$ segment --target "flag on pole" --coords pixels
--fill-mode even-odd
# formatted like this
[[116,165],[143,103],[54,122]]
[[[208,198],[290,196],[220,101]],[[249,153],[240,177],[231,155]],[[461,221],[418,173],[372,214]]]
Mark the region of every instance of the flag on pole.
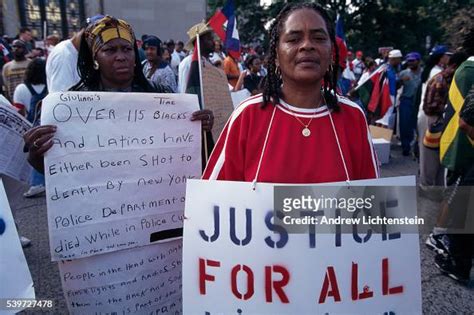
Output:
[[217,11],[210,19],[208,25],[214,29],[214,31],[224,44],[224,48],[227,50],[228,54],[237,59],[241,58],[240,57],[240,43],[235,13],[234,0],[228,0],[222,9]]
[[385,64],[378,68],[365,80],[359,82],[355,89],[357,95],[367,111],[373,113],[375,117],[383,117],[389,108],[393,104],[393,100],[390,91],[389,79],[387,75],[387,65]]

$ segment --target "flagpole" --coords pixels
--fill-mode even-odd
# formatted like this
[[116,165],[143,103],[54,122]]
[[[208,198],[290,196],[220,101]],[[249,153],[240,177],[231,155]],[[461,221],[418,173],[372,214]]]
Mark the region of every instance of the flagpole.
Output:
[[[197,49],[198,58],[199,78],[200,93],[201,97],[201,105],[202,109],[205,109],[204,97],[204,93],[202,75],[202,65],[201,61],[200,42],[200,38],[199,31],[201,30],[197,30],[196,46],[195,49]],[[207,140],[207,132],[203,130],[203,140],[204,144],[205,162],[207,162],[209,157],[208,147]]]

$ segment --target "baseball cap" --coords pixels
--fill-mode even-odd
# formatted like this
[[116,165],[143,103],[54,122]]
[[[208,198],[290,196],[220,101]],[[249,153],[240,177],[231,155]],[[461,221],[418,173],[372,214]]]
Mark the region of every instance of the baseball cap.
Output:
[[417,52],[411,52],[407,54],[405,60],[408,61],[417,61],[421,60],[421,55]]
[[391,58],[401,58],[402,56],[402,54],[400,50],[396,49],[390,51],[388,57]]
[[448,53],[448,47],[445,45],[435,45],[432,49],[430,53],[430,55],[442,55],[446,53]]

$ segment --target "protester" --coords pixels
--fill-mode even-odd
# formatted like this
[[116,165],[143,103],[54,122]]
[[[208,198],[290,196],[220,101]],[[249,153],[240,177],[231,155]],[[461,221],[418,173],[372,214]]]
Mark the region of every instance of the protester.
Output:
[[87,25],[103,18],[103,15],[97,15],[90,18],[86,19],[82,29],[70,39],[63,41],[56,45],[49,55],[46,64],[47,85],[50,93],[69,90],[68,89],[80,81],[80,77],[77,68],[78,53],[82,36],[85,28]]
[[253,96],[262,92],[262,88],[261,83],[263,78],[260,74],[261,66],[261,62],[260,58],[256,55],[250,55],[246,61],[246,65],[248,73],[245,77],[243,83],[243,85]]
[[48,56],[55,47],[57,45],[60,43],[60,40],[58,36],[56,35],[50,35],[48,36],[47,36],[45,44],[47,50],[47,54]]
[[223,62],[226,57],[225,52],[224,54],[222,44],[220,40],[215,40],[215,47],[213,52],[210,56],[210,60],[214,65],[217,61],[221,61],[223,64]]
[[45,67],[45,61],[42,59],[34,59],[28,65],[25,74],[24,82],[18,85],[15,90],[13,99],[13,103],[28,120],[32,123],[34,122],[35,113],[37,109],[36,106],[38,102],[47,95]]
[[[448,229],[447,240],[448,250],[444,252],[438,252],[435,257],[435,264],[443,273],[463,284],[468,284],[470,279],[470,273],[472,266],[472,260],[474,256],[474,236],[472,232],[472,223],[466,220],[472,213],[472,208],[466,205],[467,200],[472,194],[472,187],[474,183],[474,139],[474,91],[472,87],[474,83],[474,51],[472,46],[470,52],[471,57],[459,67],[455,74],[450,88],[447,118],[447,126],[441,138],[441,163],[451,171],[447,182],[452,186],[452,192],[448,197],[448,215],[464,218],[463,226],[466,233],[460,234],[451,234]],[[457,120],[459,124],[451,123],[452,119]],[[452,115],[455,110],[461,115]],[[453,135],[454,129],[458,130]],[[450,92],[455,90],[459,92]]]
[[[39,125],[39,102],[47,95],[48,91],[46,85],[45,61],[41,59],[36,59],[31,61],[26,70],[24,83],[17,86],[14,95],[14,103],[15,107],[20,108],[22,112],[33,125]],[[33,169],[30,178],[30,189],[22,195],[28,198],[39,196],[45,192],[45,182],[44,175]]]
[[164,46],[162,50],[163,54],[168,54],[169,56],[162,59],[167,61],[169,65],[175,76],[176,78],[178,75],[178,68],[181,61],[180,55],[177,53],[175,53],[176,45],[173,39],[170,39],[169,41],[165,43],[166,48]]
[[417,91],[420,87],[421,83],[421,72],[420,65],[421,55],[416,52],[412,52],[407,54],[405,59],[407,63],[408,67],[399,73],[399,77],[403,88],[400,98],[399,113],[400,123],[399,121],[400,129],[400,137],[402,148],[402,154],[407,157],[410,153],[416,126],[415,105],[415,99]]
[[27,54],[30,53],[35,46],[34,40],[33,37],[31,30],[27,27],[21,27],[19,31],[18,38],[24,42],[27,50]]
[[154,36],[148,36],[143,43],[143,47],[145,51],[146,59],[142,64],[143,68],[143,72],[145,76],[148,80],[156,85],[161,85],[166,86],[170,88],[172,92],[177,92],[177,84],[175,75],[173,71],[167,62],[163,58],[164,51],[167,51],[167,48],[162,48],[161,46],[162,42],[158,37]]
[[174,73],[176,77],[177,78],[179,74],[178,70],[180,62],[186,57],[186,54],[183,49],[184,49],[184,43],[181,41],[177,41],[174,50],[170,50],[171,56],[170,62],[170,66]]
[[2,73],[3,67],[6,63],[12,60],[13,58],[10,51],[10,47],[7,41],[1,38],[0,39],[0,95],[4,95],[3,87],[4,85]]
[[[106,16],[87,27],[82,34],[78,59],[78,68],[81,81],[71,89],[75,91],[139,92],[165,93],[171,91],[166,87],[157,85],[152,86],[144,76],[141,67],[134,32],[128,23],[110,16]],[[32,166],[39,171],[44,172],[43,154],[53,146],[52,140],[56,127],[51,125],[46,125],[33,128],[26,133],[24,137],[26,144],[29,149],[29,160]],[[191,120],[201,120],[203,129],[207,131],[211,130],[213,122],[213,115],[211,110],[201,110],[193,113]]]
[[14,40],[12,46],[13,60],[5,64],[2,70],[2,74],[4,83],[4,89],[6,98],[12,101],[15,89],[19,84],[23,82],[25,73],[30,60],[26,58],[27,50],[25,42],[21,40]]
[[419,186],[423,192],[431,192],[430,196],[434,198],[439,198],[439,189],[444,187],[445,183],[445,169],[441,166],[439,158],[439,138],[433,133],[427,133],[431,126],[440,125],[444,113],[448,98],[448,93],[452,78],[458,66],[465,61],[467,57],[464,52],[458,52],[451,57],[446,68],[428,81],[423,100],[422,109],[424,114],[422,119],[418,118],[418,129],[420,154],[419,159],[420,165],[420,181]]
[[181,41],[177,41],[175,49],[173,53],[174,54],[178,55],[178,56],[181,62],[186,56],[186,52],[184,50],[184,43]]
[[427,81],[443,70],[444,70],[449,60],[449,58],[452,53],[448,51],[447,46],[443,45],[437,45],[432,48],[430,53],[429,58],[423,71],[422,76],[422,80],[424,84]]
[[239,67],[239,63],[237,59],[230,54],[224,59],[224,71],[226,74],[229,84],[235,87],[236,84],[240,76],[241,71]]
[[376,123],[393,130],[395,127],[395,121],[396,113],[394,110],[397,103],[397,98],[396,100],[397,92],[397,87],[399,83],[398,74],[398,68],[401,62],[402,56],[403,56],[400,50],[394,49],[387,53],[388,62],[386,74],[388,80],[389,88],[389,92],[392,100],[392,104],[382,118],[376,121]]
[[448,251],[438,252],[435,258],[435,264],[443,273],[463,284],[468,284],[470,279],[470,273],[472,266],[472,260],[474,256],[474,234],[472,234],[472,223],[467,220],[472,214],[473,209],[467,204],[468,198],[472,196],[472,187],[474,183],[474,80],[474,27],[469,25],[466,32],[462,35],[463,41],[461,48],[471,57],[461,64],[454,74],[448,96],[448,102],[444,118],[445,126],[440,142],[440,158],[442,165],[448,169],[448,183],[451,187],[451,193],[447,196],[448,218],[454,220],[453,216],[461,219],[461,224],[464,228],[464,234],[451,234],[448,228]]
[[[270,41],[268,74],[264,82],[264,92],[243,102],[232,115],[218,141],[203,175],[203,179],[285,183],[308,183],[333,182],[378,177],[378,169],[366,121],[363,113],[356,104],[336,94],[338,59],[333,22],[324,8],[315,3],[307,4],[298,4],[292,3],[285,6],[275,19],[270,30]],[[333,63],[333,47],[336,51]]]
[[[161,60],[169,66],[170,66],[172,59],[170,50],[165,46],[166,47],[162,47]],[[173,73],[174,75],[174,72]]]
[[266,77],[268,73],[267,69],[268,63],[268,56],[266,55],[262,55],[264,56],[260,56],[261,64],[262,64],[261,67],[259,74],[260,76],[265,77]]
[[[186,45],[186,48],[189,49],[197,48],[196,41],[198,34],[200,38],[200,52],[202,60],[211,64],[208,60],[209,56],[214,50],[214,34],[213,30],[209,26],[202,22],[191,27],[187,32],[189,39]],[[185,93],[191,64],[192,60],[192,54],[190,54],[181,62],[179,66],[178,87],[178,93]]]
[[353,72],[355,76],[356,81],[358,81],[362,75],[365,69],[365,64],[363,60],[363,52],[361,51],[357,51],[356,54],[356,59],[352,61],[353,67]]
[[363,73],[359,79],[359,82],[364,82],[373,72],[377,67],[377,65],[374,59],[370,57],[366,57],[365,60],[364,72]]

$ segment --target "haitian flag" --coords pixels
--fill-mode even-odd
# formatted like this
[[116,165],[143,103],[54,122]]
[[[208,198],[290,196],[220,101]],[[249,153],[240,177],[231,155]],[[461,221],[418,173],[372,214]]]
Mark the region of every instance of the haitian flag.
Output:
[[228,0],[225,5],[222,9],[217,11],[209,20],[208,25],[213,28],[214,31],[222,41],[224,43],[224,47],[230,55],[236,59],[240,59],[240,43],[239,36],[237,28],[237,23],[235,13],[234,0]]
[[375,114],[375,117],[383,117],[393,102],[390,92],[389,79],[386,73],[387,69],[387,65],[382,65],[374,71],[366,80],[358,83],[354,90],[367,111]]

